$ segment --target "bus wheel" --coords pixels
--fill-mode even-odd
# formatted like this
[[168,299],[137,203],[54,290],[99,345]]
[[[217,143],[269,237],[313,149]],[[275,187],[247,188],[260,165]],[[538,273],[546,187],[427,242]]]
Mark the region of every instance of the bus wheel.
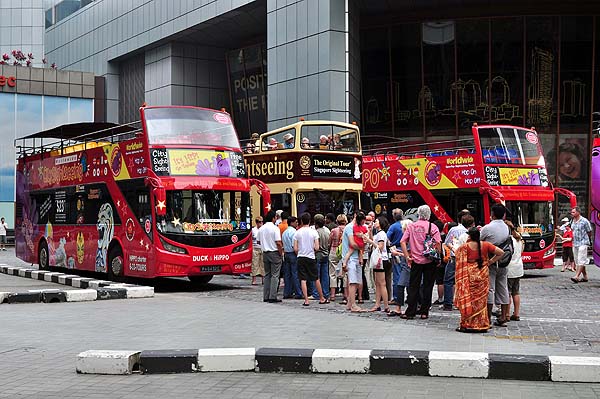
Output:
[[202,275],[200,276],[188,276],[189,279],[193,284],[202,286],[207,284],[212,280],[213,276],[214,275]]
[[41,241],[39,245],[38,254],[38,259],[39,269],[42,270],[49,270],[49,257],[48,246],[46,242],[47,241]]
[[124,267],[123,254],[121,249],[117,244],[109,251],[108,258],[108,273],[109,279],[117,281],[123,277],[123,271]]

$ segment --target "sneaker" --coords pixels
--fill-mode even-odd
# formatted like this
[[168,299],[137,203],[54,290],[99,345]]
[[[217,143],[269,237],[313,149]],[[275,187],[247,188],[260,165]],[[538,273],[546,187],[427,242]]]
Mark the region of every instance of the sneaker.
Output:
[[309,297],[308,295],[308,300],[314,300],[315,299],[311,294]]
[[443,305],[443,306],[439,308],[444,311],[453,311],[453,307],[451,306]]

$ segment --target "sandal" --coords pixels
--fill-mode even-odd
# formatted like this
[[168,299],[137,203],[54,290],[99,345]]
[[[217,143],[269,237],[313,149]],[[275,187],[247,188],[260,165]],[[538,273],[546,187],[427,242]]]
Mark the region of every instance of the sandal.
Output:
[[588,279],[583,278],[579,281],[582,282],[588,282]]
[[303,302],[302,306],[306,307],[311,305],[308,303],[304,303]]
[[507,327],[506,322],[505,320],[496,319],[498,320],[494,321],[493,325],[499,327]]
[[391,313],[391,309],[389,308],[385,308],[384,311],[386,313],[389,315]]
[[344,305],[347,305],[348,303],[347,299],[343,299],[340,303]]
[[421,314],[420,317],[420,319],[425,320],[423,319],[428,319],[428,314]]
[[360,299],[356,302],[359,304],[364,304],[364,300]]
[[510,318],[510,320],[515,321],[520,321],[520,317],[519,316],[511,315]]
[[395,311],[389,311],[388,313],[388,317],[400,317],[404,314],[403,313]]
[[369,312],[374,312],[381,311],[381,307],[374,307],[370,309]]
[[575,278],[576,277],[572,277],[570,278],[573,283],[578,283],[581,281]]
[[409,316],[405,314],[401,314],[400,317],[402,319],[409,320],[413,320],[415,316]]
[[319,304],[324,305],[322,304],[327,304],[330,302],[327,300],[323,301],[319,301]]

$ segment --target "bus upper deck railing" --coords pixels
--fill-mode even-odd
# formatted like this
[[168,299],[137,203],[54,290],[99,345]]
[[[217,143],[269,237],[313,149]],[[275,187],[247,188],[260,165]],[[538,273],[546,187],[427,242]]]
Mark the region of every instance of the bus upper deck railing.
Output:
[[[18,157],[24,157],[38,154],[45,155],[43,154],[61,155],[93,148],[111,143],[116,143],[135,138],[142,130],[140,121],[111,126],[107,128],[91,131],[77,135],[70,135],[62,136],[59,127],[42,132],[34,134],[21,138],[15,139],[15,146]],[[54,132],[58,134],[51,134]]]
[[386,143],[363,147],[363,155],[373,157],[377,160],[398,159],[405,159],[423,157],[431,157],[475,154],[476,150],[472,139],[462,139],[458,140],[449,140],[423,143],[405,142],[400,143],[396,142]]

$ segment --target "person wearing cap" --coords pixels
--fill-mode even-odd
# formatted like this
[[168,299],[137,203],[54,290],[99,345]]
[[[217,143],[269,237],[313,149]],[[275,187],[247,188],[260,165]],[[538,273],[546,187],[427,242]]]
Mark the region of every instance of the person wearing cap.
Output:
[[561,219],[561,225],[559,226],[559,230],[562,231],[564,231],[567,224],[569,223],[569,219],[567,217],[563,217],[565,218]]
[[293,149],[294,147],[294,137],[292,134],[288,133],[287,133],[283,136],[284,144],[284,148],[289,149]]
[[260,239],[258,237],[258,232],[259,228],[263,226],[263,218],[259,216],[255,218],[255,225],[252,229],[253,250],[252,255],[252,267],[251,276],[252,280],[250,284],[255,285],[257,284],[256,279],[257,276],[261,276],[262,282],[264,285],[264,268],[262,250]]
[[267,146],[269,150],[274,150],[278,149],[279,145],[276,138],[275,137],[271,137],[269,140],[269,144]]
[[328,143],[329,145],[329,141],[326,135],[321,135],[319,139],[319,149],[324,150],[328,149],[329,148]]
[[310,141],[308,137],[303,137],[301,141],[301,148],[304,149],[311,149]]

